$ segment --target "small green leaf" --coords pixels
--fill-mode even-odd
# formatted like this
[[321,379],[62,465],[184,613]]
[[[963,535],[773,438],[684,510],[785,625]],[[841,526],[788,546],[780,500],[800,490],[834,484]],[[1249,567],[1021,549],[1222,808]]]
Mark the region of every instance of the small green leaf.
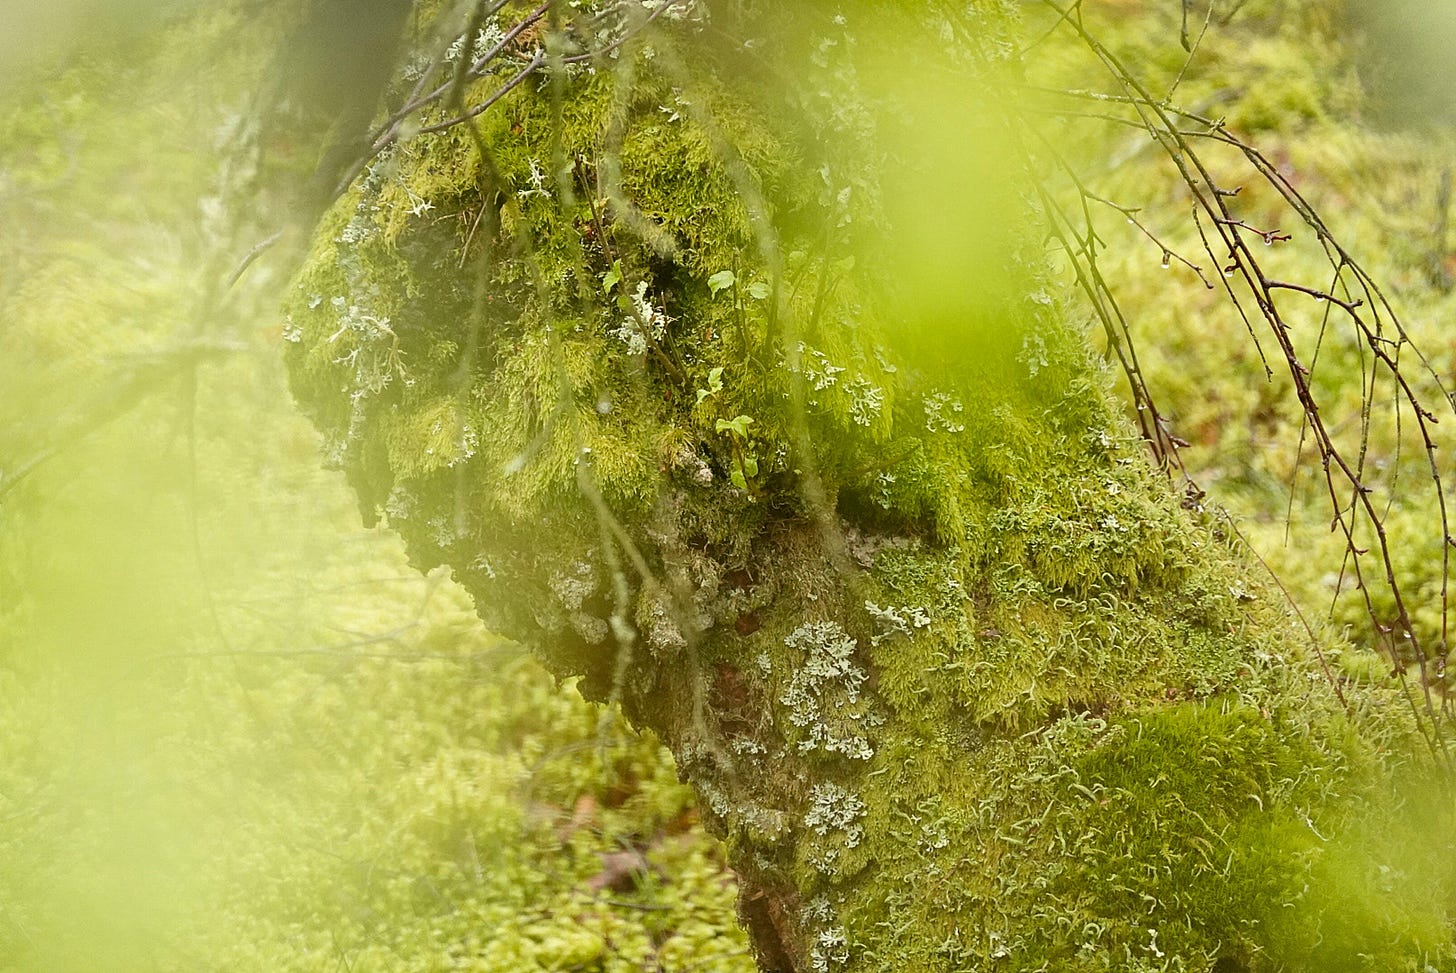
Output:
[[748,456],[743,459],[743,471],[747,477],[757,477],[759,469],[756,457]]
[[748,428],[754,421],[750,416],[740,415],[730,420],[718,419],[716,425],[716,431],[720,433],[725,432],[730,432],[741,439],[746,439],[748,435]]
[[705,399],[722,391],[723,387],[722,379],[723,367],[717,367],[710,370],[708,378],[708,389],[697,389],[697,403],[701,404]]
[[718,292],[726,288],[733,286],[736,280],[735,274],[730,270],[723,270],[710,276],[707,281],[711,295],[716,296]]
[[748,488],[746,479],[742,471],[738,469],[733,469],[730,474],[730,480],[735,486],[741,490],[747,491]]
[[621,282],[623,276],[620,259],[613,263],[611,268],[602,278],[602,285],[606,294],[610,294],[614,287]]
[[770,292],[770,288],[767,283],[760,281],[756,281],[749,285],[748,290],[751,297],[760,300],[767,298]]

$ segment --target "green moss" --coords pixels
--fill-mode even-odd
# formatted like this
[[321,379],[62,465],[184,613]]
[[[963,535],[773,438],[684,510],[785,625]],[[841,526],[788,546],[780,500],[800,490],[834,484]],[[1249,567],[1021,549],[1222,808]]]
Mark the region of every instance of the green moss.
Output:
[[[1441,900],[1450,891],[1429,880],[1441,870],[1420,866],[1369,830],[1400,825],[1362,806],[1373,783],[1354,738],[1336,731],[1333,746],[1308,728],[1224,698],[1123,715],[1111,722],[1083,715],[1052,723],[1043,733],[969,750],[931,739],[906,740],[865,777],[862,846],[877,849],[868,878],[856,882],[854,861],[844,861],[826,894],[856,951],[847,968],[939,969],[952,960],[973,968],[1019,970],[1212,969],[1220,957],[1242,969],[1419,969],[1445,955],[1450,936]],[[1383,867],[1388,878],[1372,900],[1369,878]],[[1411,870],[1394,873],[1380,862],[1398,861]]]

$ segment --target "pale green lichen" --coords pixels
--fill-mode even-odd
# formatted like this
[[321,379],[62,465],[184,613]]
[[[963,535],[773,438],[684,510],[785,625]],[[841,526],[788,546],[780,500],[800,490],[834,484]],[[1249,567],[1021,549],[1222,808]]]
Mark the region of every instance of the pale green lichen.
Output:
[[803,654],[802,662],[794,668],[778,700],[785,709],[784,719],[789,725],[782,728],[785,736],[803,753],[819,750],[829,754],[837,753],[854,759],[868,759],[873,756],[873,748],[865,733],[878,722],[861,696],[868,674],[852,660],[858,645],[837,623],[830,621],[800,625],[783,640],[787,648]]

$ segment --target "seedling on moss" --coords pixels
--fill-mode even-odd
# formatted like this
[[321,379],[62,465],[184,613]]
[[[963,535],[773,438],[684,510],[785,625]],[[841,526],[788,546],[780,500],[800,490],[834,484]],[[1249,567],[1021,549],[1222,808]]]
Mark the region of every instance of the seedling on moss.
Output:
[[610,269],[602,277],[602,285],[605,294],[610,295],[614,287],[622,281],[623,275],[620,259],[614,261]]
[[723,388],[722,375],[723,367],[716,367],[710,370],[708,380],[708,387],[698,389],[696,402],[700,405],[706,399],[716,396]]
[[718,419],[716,425],[716,432],[729,434],[733,456],[733,468],[730,474],[730,481],[741,490],[748,491],[748,480],[758,475],[758,465],[756,457],[749,447],[748,436],[748,428],[755,422],[750,416],[740,415],[730,420]]

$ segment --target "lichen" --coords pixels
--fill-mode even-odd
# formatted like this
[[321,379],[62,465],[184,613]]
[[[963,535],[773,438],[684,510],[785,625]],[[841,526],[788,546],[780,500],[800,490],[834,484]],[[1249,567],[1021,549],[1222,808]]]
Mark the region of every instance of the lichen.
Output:
[[875,720],[860,695],[868,674],[852,660],[858,646],[836,622],[802,624],[783,640],[788,649],[803,653],[802,662],[794,668],[778,700],[785,710],[783,733],[802,752],[821,751],[863,760],[873,756],[873,748],[865,733]]

